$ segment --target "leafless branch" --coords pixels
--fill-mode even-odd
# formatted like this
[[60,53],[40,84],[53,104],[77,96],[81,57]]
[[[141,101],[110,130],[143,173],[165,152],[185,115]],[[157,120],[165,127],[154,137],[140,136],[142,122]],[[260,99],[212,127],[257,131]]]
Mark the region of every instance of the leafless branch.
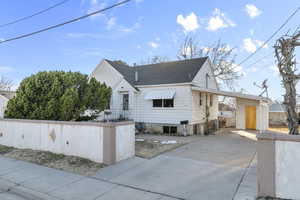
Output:
[[10,90],[13,85],[13,84],[12,80],[9,79],[3,76],[1,76],[0,79],[0,90]]
[[180,47],[177,57],[180,59],[189,59],[199,57],[204,57],[208,56],[210,59],[214,67],[214,75],[221,84],[221,86],[226,86],[230,89],[234,90],[234,81],[241,77],[242,74],[239,70],[239,66],[235,64],[235,59],[236,55],[234,53],[234,48],[230,48],[227,44],[223,43],[219,40],[215,43],[211,45],[204,47],[200,47],[195,39],[191,36],[187,36]]
[[295,53],[295,46],[299,46],[300,30],[298,29],[291,35],[287,34],[278,39],[274,47],[275,49],[275,56],[277,60],[277,66],[279,70],[280,74],[282,78],[282,83],[285,89],[284,102],[283,102],[286,106],[288,118],[287,117],[289,132],[289,134],[295,135],[299,135],[298,128],[298,118],[296,110],[296,99],[297,95],[296,90],[296,85],[300,77],[300,76],[297,72]]

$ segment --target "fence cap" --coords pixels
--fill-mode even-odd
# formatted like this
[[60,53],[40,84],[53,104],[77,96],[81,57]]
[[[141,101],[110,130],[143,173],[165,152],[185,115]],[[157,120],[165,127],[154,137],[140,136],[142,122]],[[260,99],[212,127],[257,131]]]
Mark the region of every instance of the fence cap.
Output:
[[264,140],[281,141],[287,141],[296,142],[300,142],[300,135],[291,135],[283,133],[281,133],[270,131],[266,131],[260,134],[257,134],[257,139],[260,140]]
[[6,121],[9,122],[13,122],[32,123],[37,123],[50,124],[69,125],[78,125],[89,126],[108,127],[112,127],[126,125],[134,124],[134,121],[129,121],[111,122],[97,122],[79,121],[81,122],[73,121],[63,121],[45,120],[36,120],[18,119],[0,119],[0,122]]

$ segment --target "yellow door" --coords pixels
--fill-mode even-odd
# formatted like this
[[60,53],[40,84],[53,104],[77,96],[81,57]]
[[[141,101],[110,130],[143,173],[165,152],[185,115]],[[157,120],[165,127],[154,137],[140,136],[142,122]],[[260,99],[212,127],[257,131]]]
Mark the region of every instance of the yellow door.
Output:
[[246,106],[246,113],[245,111],[246,118],[245,116],[246,122],[246,129],[256,129],[256,106]]

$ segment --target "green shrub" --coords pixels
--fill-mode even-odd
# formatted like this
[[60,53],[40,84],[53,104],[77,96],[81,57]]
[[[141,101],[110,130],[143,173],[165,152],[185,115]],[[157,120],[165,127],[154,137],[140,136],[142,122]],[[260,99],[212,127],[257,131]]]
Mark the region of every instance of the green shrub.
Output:
[[[50,71],[43,71],[24,79],[21,83],[14,98],[9,101],[5,113],[5,118],[31,119],[44,120],[60,120],[65,121],[86,119],[92,119],[96,117],[96,115],[105,109],[109,103],[111,94],[111,89],[104,84],[102,84],[94,78],[89,79],[87,75],[82,74],[78,72]],[[86,117],[82,118],[83,113],[87,110],[95,111],[88,118]]]

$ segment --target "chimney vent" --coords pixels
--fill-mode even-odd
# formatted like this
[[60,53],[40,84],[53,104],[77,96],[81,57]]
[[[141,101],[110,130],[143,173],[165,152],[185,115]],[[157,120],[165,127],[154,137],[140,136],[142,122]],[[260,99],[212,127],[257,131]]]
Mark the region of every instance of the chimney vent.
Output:
[[135,74],[135,82],[138,82],[138,71],[136,69]]

